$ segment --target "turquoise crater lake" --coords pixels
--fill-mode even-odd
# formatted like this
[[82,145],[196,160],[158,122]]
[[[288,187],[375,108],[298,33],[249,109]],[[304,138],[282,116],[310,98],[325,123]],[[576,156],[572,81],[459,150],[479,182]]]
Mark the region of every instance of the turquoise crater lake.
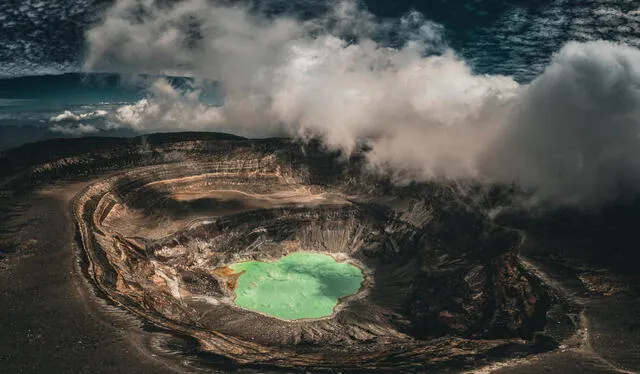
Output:
[[241,307],[280,318],[290,320],[310,318],[319,318],[332,315],[339,300],[346,296],[355,294],[360,290],[364,277],[361,270],[357,267],[347,263],[337,262],[333,257],[323,254],[307,252],[296,252],[281,258],[274,262],[266,262],[250,261],[237,263],[229,266],[236,273],[242,272],[238,279],[235,294],[235,304]]

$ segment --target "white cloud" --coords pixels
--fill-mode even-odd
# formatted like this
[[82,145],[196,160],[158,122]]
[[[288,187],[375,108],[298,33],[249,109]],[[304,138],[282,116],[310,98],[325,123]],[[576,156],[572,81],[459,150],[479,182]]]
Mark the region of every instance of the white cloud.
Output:
[[567,203],[597,203],[618,197],[621,193],[640,192],[640,49],[603,41],[584,43],[570,43],[554,56],[552,64],[518,96],[516,109],[510,116],[508,125],[493,148],[487,149],[486,164],[492,176],[499,176],[505,180],[515,180],[522,185],[538,191],[541,197]]
[[77,114],[67,110],[64,112],[50,118],[51,122],[76,121],[86,120],[90,120],[94,119],[107,117],[108,112],[104,110],[98,110],[90,112]]
[[[162,79],[152,85],[150,96],[135,104],[121,107],[111,120],[114,126],[128,126],[142,131],[192,129],[226,131],[251,136],[283,135],[321,137],[329,147],[349,152],[362,142],[370,145],[369,166],[394,173],[396,177],[423,180],[437,178],[476,178],[492,182],[516,182],[542,199],[571,204],[600,203],[626,191],[640,192],[640,149],[638,145],[640,96],[640,49],[607,42],[569,43],[559,52],[542,74],[529,85],[519,85],[509,76],[475,75],[465,62],[442,44],[441,28],[412,13],[403,21],[414,32],[405,32],[409,42],[397,49],[385,48],[370,37],[377,29],[388,27],[346,2],[340,2],[327,18],[304,22],[288,18],[267,19],[236,6],[213,5],[203,0],[187,0],[172,6],[157,7],[151,2],[119,1],[107,12],[104,22],[88,32],[89,50],[86,61],[86,69],[162,74],[173,73],[218,80],[224,96],[222,107],[206,106],[197,101],[198,91],[179,92]],[[346,30],[358,31],[357,42],[344,40],[340,35]],[[142,3],[144,16],[132,18],[132,10]]]
[[50,127],[51,131],[67,135],[81,135],[83,134],[99,132],[100,130],[94,126],[80,123],[72,125],[65,126],[57,124]]

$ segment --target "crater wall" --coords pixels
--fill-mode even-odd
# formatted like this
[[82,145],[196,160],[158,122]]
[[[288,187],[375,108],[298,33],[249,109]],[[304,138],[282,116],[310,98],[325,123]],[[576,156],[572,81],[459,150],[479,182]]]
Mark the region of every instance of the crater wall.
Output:
[[[312,145],[303,146],[292,141],[272,139],[260,141],[197,142],[157,147],[147,152],[153,155],[91,185],[75,198],[74,213],[92,282],[111,300],[156,325],[197,338],[202,349],[244,363],[293,367],[380,369],[478,363],[491,360],[492,353],[504,348],[515,354],[530,353],[539,349],[531,339],[548,325],[547,310],[560,303],[556,295],[517,261],[517,249],[521,241],[520,234],[494,225],[452,185],[446,182],[398,187],[365,172],[357,156],[346,160]],[[241,260],[272,260],[296,251],[322,252],[357,265],[365,272],[362,292],[341,300],[333,316],[310,320],[286,321],[237,307],[232,303],[236,275],[226,266]]]

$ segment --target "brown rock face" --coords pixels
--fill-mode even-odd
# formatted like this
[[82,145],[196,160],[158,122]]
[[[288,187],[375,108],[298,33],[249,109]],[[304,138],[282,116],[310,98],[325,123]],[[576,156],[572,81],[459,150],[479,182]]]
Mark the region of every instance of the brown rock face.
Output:
[[[286,140],[168,141],[155,143],[151,138],[143,154],[128,146],[106,151],[117,172],[106,175],[77,195],[73,208],[82,248],[88,259],[88,274],[93,283],[110,299],[135,314],[159,326],[197,338],[202,349],[244,363],[290,367],[377,370],[403,368],[407,370],[485,362],[497,348],[508,346],[520,355],[532,350],[527,340],[546,327],[546,311],[558,301],[538,279],[519,264],[517,252],[521,239],[518,233],[494,225],[479,208],[470,203],[458,184],[416,184],[400,187],[365,172],[358,157],[345,160],[311,145],[302,145]],[[226,265],[245,259],[271,260],[296,251],[318,251],[358,265],[366,272],[362,292],[342,300],[333,316],[316,320],[286,321],[238,308],[232,301],[237,276]],[[51,160],[12,182],[15,186],[51,177],[51,169],[61,173],[103,173],[107,168],[100,157],[83,155],[65,158],[64,165]]]

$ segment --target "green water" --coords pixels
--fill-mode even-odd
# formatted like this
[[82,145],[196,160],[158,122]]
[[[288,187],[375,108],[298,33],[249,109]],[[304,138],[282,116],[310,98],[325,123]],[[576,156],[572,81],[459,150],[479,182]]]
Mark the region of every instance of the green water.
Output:
[[236,290],[235,304],[242,307],[284,319],[318,318],[331,315],[340,298],[358,292],[364,278],[360,269],[350,264],[337,262],[333,257],[323,254],[304,252],[296,252],[281,258],[275,262],[262,262],[252,261],[239,263],[229,266],[236,272],[245,271],[239,277]]

